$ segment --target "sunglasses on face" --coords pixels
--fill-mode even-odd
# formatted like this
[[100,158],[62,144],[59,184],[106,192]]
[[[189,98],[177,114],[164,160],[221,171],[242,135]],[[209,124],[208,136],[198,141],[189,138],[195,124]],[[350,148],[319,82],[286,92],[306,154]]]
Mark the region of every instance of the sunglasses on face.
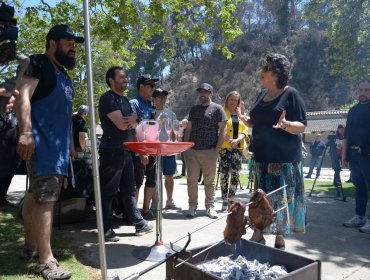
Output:
[[273,67],[269,65],[266,65],[262,67],[262,72],[274,71]]
[[143,85],[150,86],[151,88],[155,88],[155,84],[149,83],[150,84],[145,84]]

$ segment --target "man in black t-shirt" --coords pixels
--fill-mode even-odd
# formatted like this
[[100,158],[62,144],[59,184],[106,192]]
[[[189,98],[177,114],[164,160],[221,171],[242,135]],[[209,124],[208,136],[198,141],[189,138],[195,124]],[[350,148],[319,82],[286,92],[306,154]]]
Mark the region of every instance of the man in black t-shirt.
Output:
[[112,201],[118,194],[118,198],[121,199],[125,214],[130,222],[135,225],[136,230],[135,234],[139,236],[151,232],[153,227],[144,220],[136,206],[135,191],[134,169],[131,152],[123,147],[122,143],[132,141],[132,126],[136,124],[137,116],[133,113],[127,97],[123,95],[127,87],[127,78],[122,67],[113,66],[106,72],[106,83],[111,89],[103,94],[99,101],[99,114],[103,131],[101,142],[99,147],[100,163],[99,169],[102,205],[105,237],[105,241],[115,242],[120,240],[112,228],[112,220],[113,216]]
[[89,108],[85,105],[81,105],[78,110],[77,114],[73,115],[72,119],[72,123],[73,141],[76,153],[77,152],[81,152],[85,151],[86,145],[87,135],[87,131],[88,133],[86,122],[85,120],[88,114]]
[[361,232],[370,234],[370,220],[365,217],[368,198],[368,194],[370,191],[370,79],[359,82],[357,93],[359,101],[360,102],[349,110],[346,124],[345,135],[343,142],[342,159],[344,165],[348,164],[351,172],[352,180],[356,188],[356,194],[355,198],[356,202],[355,213],[354,217],[344,222],[343,225],[347,227],[359,227]]

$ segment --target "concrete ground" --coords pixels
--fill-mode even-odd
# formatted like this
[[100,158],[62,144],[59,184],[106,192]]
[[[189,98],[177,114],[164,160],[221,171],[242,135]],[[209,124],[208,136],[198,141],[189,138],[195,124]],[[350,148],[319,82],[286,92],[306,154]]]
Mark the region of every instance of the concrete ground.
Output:
[[[346,228],[342,226],[343,221],[353,216],[355,204],[353,199],[349,199],[345,202],[331,198],[307,197],[308,217],[307,234],[296,234],[286,239],[286,251],[315,260],[322,260],[322,279],[329,280],[345,279],[352,280],[360,280],[370,279],[370,234],[361,233],[356,229]],[[132,251],[140,246],[150,246],[154,244],[156,231],[140,237],[134,235],[135,230],[133,226],[122,225],[121,221],[117,219],[115,231],[122,239],[117,243],[106,243],[106,250],[108,273],[110,277],[116,276],[120,279],[124,279],[130,275],[141,271],[151,266],[154,262],[140,260],[132,256]],[[96,221],[92,218],[80,223],[63,225],[61,230],[55,230],[57,234],[69,241],[71,246],[78,255],[82,263],[99,269],[99,251],[97,239]],[[204,187],[199,184],[199,197],[198,216],[193,219],[189,219],[184,216],[184,211],[163,211],[163,241],[167,243],[172,242],[194,231],[212,221],[206,215],[204,208]],[[226,223],[224,218],[193,234],[189,249],[217,242],[223,239],[223,233]],[[174,199],[183,209],[187,210],[187,187],[185,178],[175,179]],[[25,188],[25,176],[15,176],[9,191],[10,200],[16,202],[21,196]],[[165,279],[165,265],[163,264],[140,277],[140,279]],[[238,190],[237,197],[241,200],[248,201],[250,196],[249,190]],[[332,169],[323,169],[320,179],[332,180]],[[221,209],[220,190],[216,190],[216,210]],[[274,236],[266,236],[267,246],[273,246]],[[348,180],[348,170],[342,173],[342,181]],[[253,232],[247,228],[247,233],[243,238],[249,239]],[[183,247],[186,239],[175,244]],[[142,204],[142,192],[139,201],[139,208]],[[149,222],[155,226],[155,221]]]

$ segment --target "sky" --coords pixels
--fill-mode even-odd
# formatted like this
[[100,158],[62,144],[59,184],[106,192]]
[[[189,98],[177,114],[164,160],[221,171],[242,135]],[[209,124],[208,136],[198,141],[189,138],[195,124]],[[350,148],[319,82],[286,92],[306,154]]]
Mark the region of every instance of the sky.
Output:
[[[32,6],[37,5],[41,3],[40,0],[20,0],[21,3],[23,3],[23,5],[28,6]],[[45,0],[44,2],[52,6],[53,6],[59,1],[57,0]]]

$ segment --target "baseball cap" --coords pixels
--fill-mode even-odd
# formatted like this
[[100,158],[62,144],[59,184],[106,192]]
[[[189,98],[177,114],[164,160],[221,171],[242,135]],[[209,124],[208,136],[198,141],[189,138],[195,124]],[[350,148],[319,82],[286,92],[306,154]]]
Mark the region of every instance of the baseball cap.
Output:
[[206,83],[203,83],[196,89],[197,91],[204,90],[208,91],[212,93],[213,92],[213,88],[210,84]]
[[137,79],[137,86],[139,89],[140,84],[155,83],[159,81],[159,79],[153,78],[152,78],[150,74],[145,74],[141,76]]
[[78,113],[81,114],[87,114],[89,111],[89,107],[86,105],[81,105],[78,109]]
[[167,96],[169,93],[168,91],[160,89],[161,88],[156,88],[158,89],[155,89],[152,95],[152,97],[155,97],[161,95]]
[[50,40],[69,39],[74,39],[76,43],[82,43],[86,40],[83,38],[84,37],[78,36],[72,31],[70,29],[68,26],[68,25],[63,24],[59,24],[52,27],[49,31],[46,37],[47,42],[48,41]]

